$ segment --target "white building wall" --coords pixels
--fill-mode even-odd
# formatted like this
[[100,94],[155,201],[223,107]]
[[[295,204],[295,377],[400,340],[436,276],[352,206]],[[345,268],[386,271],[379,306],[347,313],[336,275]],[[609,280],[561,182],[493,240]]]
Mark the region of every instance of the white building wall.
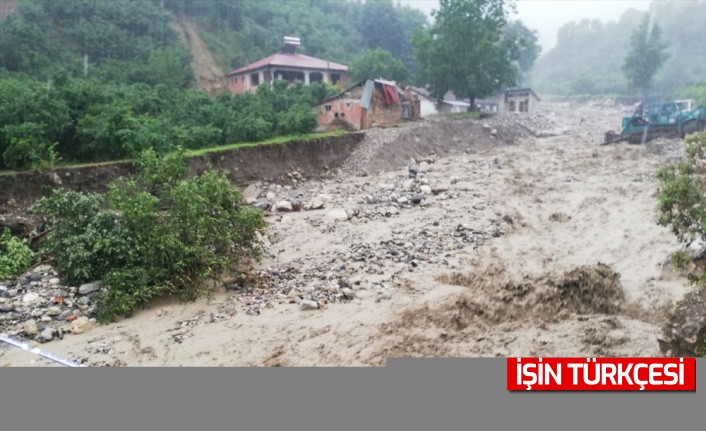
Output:
[[437,114],[438,112],[436,108],[435,103],[429,100],[422,98],[420,98],[420,113],[421,117],[425,117],[431,115]]

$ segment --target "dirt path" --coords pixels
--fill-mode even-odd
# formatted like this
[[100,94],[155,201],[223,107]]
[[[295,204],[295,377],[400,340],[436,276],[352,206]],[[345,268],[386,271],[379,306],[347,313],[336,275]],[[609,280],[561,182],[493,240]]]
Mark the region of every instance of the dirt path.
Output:
[[[86,359],[89,364],[145,366],[380,366],[389,356],[480,356],[537,355],[657,356],[663,310],[687,290],[685,281],[663,271],[661,264],[679,245],[669,232],[655,224],[655,168],[674,152],[670,146],[597,146],[605,132],[621,113],[589,107],[578,109],[549,104],[546,114],[567,130],[567,135],[525,140],[516,145],[485,149],[481,152],[433,159],[425,178],[441,192],[430,196],[420,205],[405,206],[387,216],[334,221],[328,213],[334,208],[375,212],[389,204],[366,204],[367,195],[384,196],[393,185],[398,190],[409,178],[407,167],[367,176],[350,175],[328,182],[305,182],[288,193],[329,194],[334,200],[323,210],[284,214],[270,219],[273,256],[262,265],[271,272],[294,268],[308,274],[305,285],[294,287],[303,294],[324,290],[344,272],[356,298],[346,303],[333,303],[320,310],[303,311],[281,294],[279,303],[255,316],[240,312],[230,315],[235,299],[231,292],[219,291],[213,300],[190,304],[160,304],[125,321],[45,345],[51,352]],[[0,364],[15,366],[47,363],[25,352],[7,351],[0,354]]]

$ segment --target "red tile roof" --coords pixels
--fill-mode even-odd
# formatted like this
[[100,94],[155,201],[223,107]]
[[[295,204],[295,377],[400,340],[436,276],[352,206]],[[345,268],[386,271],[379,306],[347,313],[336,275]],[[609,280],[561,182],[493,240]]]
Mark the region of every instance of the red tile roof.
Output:
[[250,71],[259,69],[268,66],[275,66],[295,68],[328,70],[345,72],[348,70],[347,66],[308,56],[294,53],[276,53],[250,64],[228,73],[227,76],[244,73]]

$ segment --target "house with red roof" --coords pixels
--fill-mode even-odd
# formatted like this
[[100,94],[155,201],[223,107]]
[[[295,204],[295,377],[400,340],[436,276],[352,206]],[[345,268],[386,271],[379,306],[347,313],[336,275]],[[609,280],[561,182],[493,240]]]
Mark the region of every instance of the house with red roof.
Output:
[[300,81],[307,85],[311,83],[320,82],[334,85],[338,84],[345,88],[347,81],[348,66],[296,53],[296,49],[300,44],[300,39],[291,37],[285,37],[282,51],[274,54],[230,72],[226,76],[228,87],[232,93],[237,94],[256,90],[260,85],[269,84],[276,80],[285,80],[289,82]]

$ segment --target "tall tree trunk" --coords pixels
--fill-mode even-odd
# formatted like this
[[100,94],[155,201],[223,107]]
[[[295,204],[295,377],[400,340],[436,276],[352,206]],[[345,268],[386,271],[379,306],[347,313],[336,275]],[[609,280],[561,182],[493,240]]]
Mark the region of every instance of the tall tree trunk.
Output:
[[473,112],[476,111],[475,97],[474,96],[470,96],[469,99],[470,106],[469,106],[467,111],[469,112]]

